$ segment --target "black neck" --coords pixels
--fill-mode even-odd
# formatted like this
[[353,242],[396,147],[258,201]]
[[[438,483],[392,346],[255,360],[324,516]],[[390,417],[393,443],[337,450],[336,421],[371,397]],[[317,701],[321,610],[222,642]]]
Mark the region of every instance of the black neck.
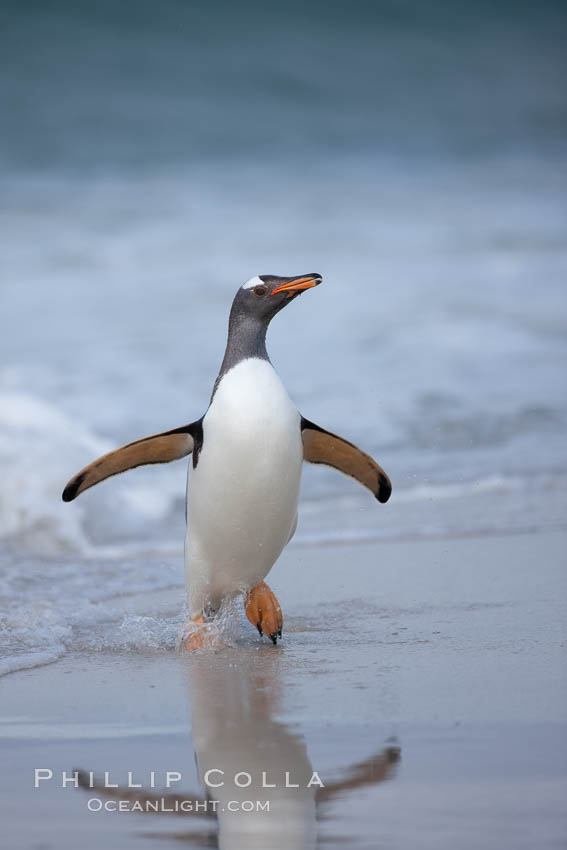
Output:
[[214,385],[213,396],[222,377],[237,364],[243,360],[251,358],[257,358],[269,361],[266,345],[267,321],[233,309],[230,314],[226,349],[219,373]]

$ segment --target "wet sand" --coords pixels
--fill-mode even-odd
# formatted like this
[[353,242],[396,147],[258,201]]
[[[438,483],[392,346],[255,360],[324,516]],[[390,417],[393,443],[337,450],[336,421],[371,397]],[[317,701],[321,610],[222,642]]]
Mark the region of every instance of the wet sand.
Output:
[[[55,664],[9,675],[0,680],[0,732],[3,755],[0,782],[5,809],[2,820],[4,844],[8,848],[175,847],[289,848],[327,845],[361,848],[557,848],[565,846],[567,773],[567,681],[564,653],[567,534],[559,532],[469,539],[288,549],[270,576],[286,617],[283,643],[276,648],[261,642],[245,622],[233,624],[236,645],[221,651],[186,655],[156,650],[133,653],[73,653]],[[182,800],[203,799],[202,781],[209,770],[209,778],[225,785],[208,789],[218,812],[200,813],[89,811],[88,801],[147,805],[163,797],[166,809]],[[61,771],[94,771],[96,784],[107,778],[120,789],[61,787]],[[270,811],[241,811],[247,802],[271,802]],[[54,771],[34,790],[34,768]],[[165,792],[166,771],[180,773],[182,779]],[[162,605],[179,606],[179,593],[163,594]],[[156,600],[137,598],[138,612],[151,609]],[[127,790],[127,771],[144,788]]]

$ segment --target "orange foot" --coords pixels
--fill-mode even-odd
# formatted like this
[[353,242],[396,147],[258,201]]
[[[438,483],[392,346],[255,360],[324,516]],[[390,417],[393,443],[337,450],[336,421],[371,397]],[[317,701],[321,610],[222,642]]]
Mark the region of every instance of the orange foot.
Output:
[[185,649],[189,651],[206,648],[211,644],[209,632],[205,623],[205,619],[202,615],[190,620],[184,629],[181,641],[181,646]]
[[265,582],[260,582],[247,593],[244,600],[246,616],[251,623],[256,626],[261,636],[267,634],[275,645],[277,642],[277,638],[282,636],[283,616],[276,596]]

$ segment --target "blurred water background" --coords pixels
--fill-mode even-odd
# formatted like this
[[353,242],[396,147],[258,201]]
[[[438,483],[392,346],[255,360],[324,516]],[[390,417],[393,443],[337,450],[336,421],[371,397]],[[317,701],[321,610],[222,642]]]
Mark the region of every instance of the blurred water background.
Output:
[[[269,335],[270,356],[302,414],[373,452],[392,477],[395,493],[387,507],[378,506],[356,484],[321,468],[306,468],[296,544],[527,531],[565,526],[567,485],[566,274],[567,173],[566,12],[563,3],[416,2],[288,3],[60,2],[0,4],[1,64],[0,208],[2,241],[0,260],[0,601],[4,671],[50,659],[77,641],[76,626],[103,622],[109,597],[182,584],[185,463],[133,472],[93,490],[69,506],[59,497],[67,478],[97,455],[121,443],[194,420],[204,412],[223,353],[228,312],[235,289],[253,274],[321,272],[325,283],[276,318]],[[158,624],[155,640],[171,640],[171,630]]]

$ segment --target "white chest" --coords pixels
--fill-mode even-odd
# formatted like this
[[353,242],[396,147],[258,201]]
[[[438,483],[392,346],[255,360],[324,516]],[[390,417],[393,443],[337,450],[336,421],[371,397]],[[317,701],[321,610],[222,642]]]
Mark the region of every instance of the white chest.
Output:
[[196,468],[190,471],[188,491],[188,547],[191,569],[199,563],[218,576],[222,574],[242,584],[248,576],[255,579],[266,574],[287,542],[296,516],[303,456],[299,414],[270,363],[256,358],[239,363],[223,377],[203,422],[203,445]]
[[299,414],[289,397],[272,365],[267,361],[253,358],[243,361],[227,373],[221,381],[204,421],[204,443],[216,455],[234,454],[229,465],[236,468],[243,462],[248,465],[251,455],[269,466],[298,446],[300,441]]

